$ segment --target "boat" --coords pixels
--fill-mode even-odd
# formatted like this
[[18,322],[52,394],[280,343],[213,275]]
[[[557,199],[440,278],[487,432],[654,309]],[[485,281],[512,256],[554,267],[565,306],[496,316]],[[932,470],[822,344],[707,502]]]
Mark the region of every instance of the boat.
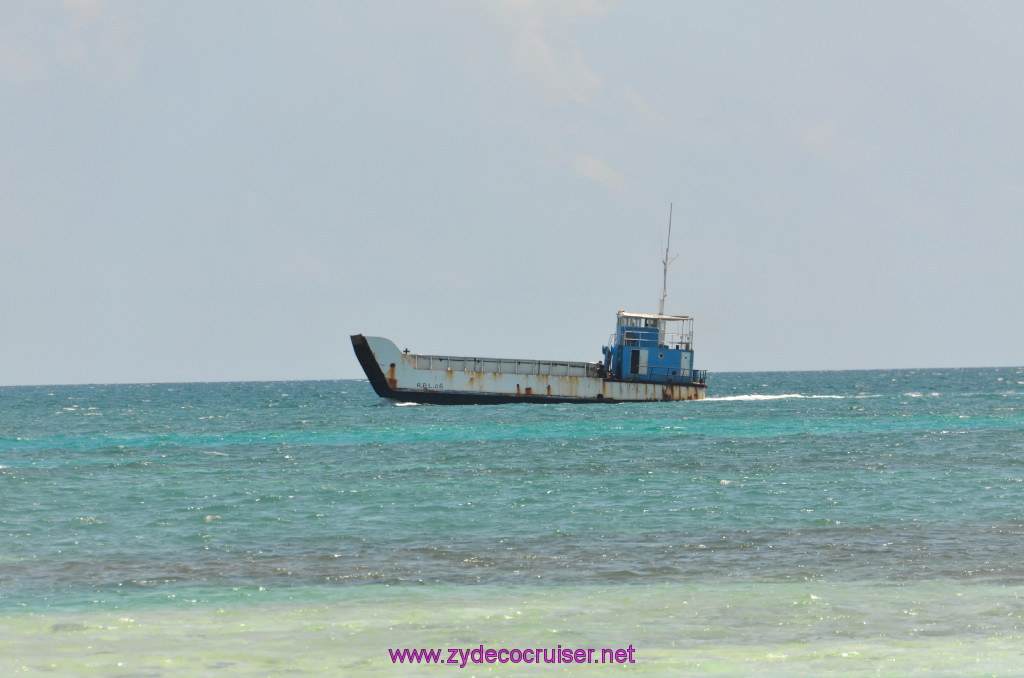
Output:
[[[699,400],[704,398],[706,387],[706,371],[693,369],[693,318],[685,315],[664,315],[664,304],[667,293],[667,269],[670,261],[667,241],[664,259],[663,290],[658,314],[633,313],[621,310],[617,313],[615,330],[602,350],[604,361],[594,362],[469,357],[412,353],[407,349],[401,350],[388,338],[355,334],[350,337],[355,354],[377,396],[403,402],[431,404],[498,404],[522,402],[543,403],[571,403]],[[668,242],[671,236],[671,206]]]

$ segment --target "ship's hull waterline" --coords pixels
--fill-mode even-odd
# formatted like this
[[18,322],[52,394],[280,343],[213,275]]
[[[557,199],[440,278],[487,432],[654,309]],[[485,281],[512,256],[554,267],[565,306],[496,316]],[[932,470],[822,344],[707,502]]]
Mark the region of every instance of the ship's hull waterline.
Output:
[[402,352],[388,338],[351,335],[354,351],[375,392],[382,397],[399,401],[435,404],[498,404],[520,402],[626,402],[703,400],[706,387],[704,383],[668,384],[602,378],[600,363],[497,359],[424,355]]

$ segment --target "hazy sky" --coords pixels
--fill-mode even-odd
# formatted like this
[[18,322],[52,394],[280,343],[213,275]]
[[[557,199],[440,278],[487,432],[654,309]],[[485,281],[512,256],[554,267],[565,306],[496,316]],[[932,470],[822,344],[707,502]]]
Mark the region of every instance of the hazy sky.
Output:
[[675,206],[667,312],[696,316],[696,367],[716,371],[1024,365],[1024,2],[635,2],[567,1],[153,2],[0,0],[0,384],[361,378],[348,338],[352,332],[386,336],[416,352],[598,361],[619,309],[655,312],[661,289],[660,250],[671,202]]

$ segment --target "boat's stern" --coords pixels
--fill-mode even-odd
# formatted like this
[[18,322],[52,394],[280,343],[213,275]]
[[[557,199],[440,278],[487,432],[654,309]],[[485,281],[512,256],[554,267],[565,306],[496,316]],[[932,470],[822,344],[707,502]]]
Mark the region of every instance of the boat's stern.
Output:
[[611,378],[618,381],[649,383],[670,386],[695,386],[702,396],[706,377],[706,371],[693,369],[693,319],[688,316],[672,316],[621,312],[617,314],[616,330],[603,350],[606,370]]

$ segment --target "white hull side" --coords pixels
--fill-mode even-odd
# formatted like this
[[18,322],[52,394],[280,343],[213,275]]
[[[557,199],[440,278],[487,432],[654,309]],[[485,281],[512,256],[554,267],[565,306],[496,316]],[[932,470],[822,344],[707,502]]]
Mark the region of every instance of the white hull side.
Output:
[[[500,360],[473,358],[453,358],[403,353],[390,340],[380,337],[365,337],[365,341],[390,391],[387,397],[426,402],[443,402],[449,398],[454,402],[485,402],[492,397],[505,402],[515,400],[588,401],[650,401],[703,399],[705,390],[704,385],[671,385],[611,380],[595,376],[596,366],[582,363]],[[469,367],[484,364],[502,363],[506,372],[476,371]],[[447,365],[447,369],[421,367],[432,362]],[[522,370],[518,374],[509,369]],[[458,365],[463,369],[450,369]]]

